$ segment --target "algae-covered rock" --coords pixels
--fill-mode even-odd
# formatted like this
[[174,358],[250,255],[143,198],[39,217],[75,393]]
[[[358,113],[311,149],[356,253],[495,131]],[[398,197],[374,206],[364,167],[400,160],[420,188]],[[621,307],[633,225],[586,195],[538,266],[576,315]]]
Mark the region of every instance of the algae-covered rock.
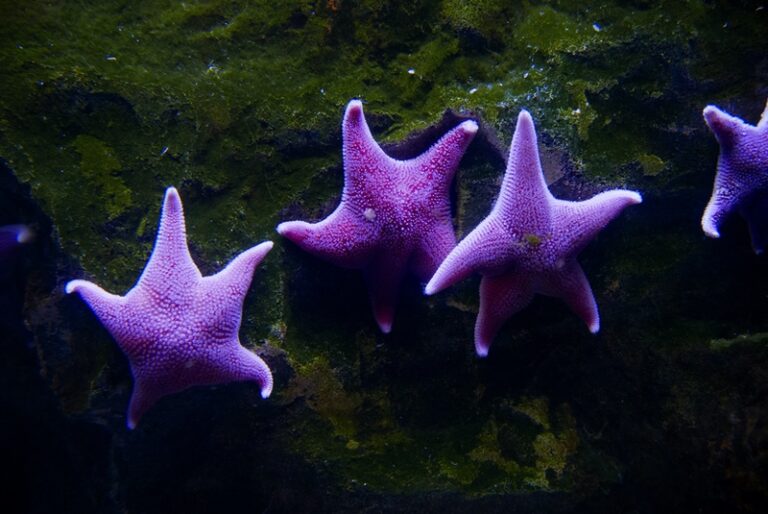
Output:
[[[26,469],[17,494],[32,511],[114,512],[361,512],[618,512],[759,512],[768,499],[766,488],[768,329],[767,263],[750,251],[746,228],[738,219],[725,226],[721,240],[705,240],[698,223],[714,178],[718,146],[701,119],[701,109],[711,102],[754,123],[767,98],[765,35],[768,13],[759,2],[587,1],[265,1],[49,2],[35,1],[0,4],[0,199],[0,225],[25,222],[41,228],[7,297],[13,323],[4,348],[4,410],[12,421],[1,442],[17,449],[9,466]],[[583,252],[581,259],[600,307],[602,331],[592,337],[563,303],[540,297],[506,324],[487,359],[475,358],[471,337],[478,304],[476,276],[432,298],[412,279],[404,285],[393,333],[382,335],[371,317],[363,276],[331,266],[280,240],[273,227],[287,219],[320,220],[337,205],[342,185],[341,117],[345,103],[362,97],[374,136],[397,158],[414,157],[459,119],[476,118],[481,127],[457,174],[452,199],[458,238],[468,233],[488,213],[497,193],[515,120],[523,107],[536,119],[545,174],[555,196],[579,201],[607,188],[624,187],[642,191],[644,204],[623,214]],[[263,401],[252,383],[193,389],[160,401],[135,432],[126,431],[124,414],[133,381],[125,359],[85,304],[61,291],[67,279],[85,277],[120,295],[133,286],[152,248],[162,191],[174,184],[184,198],[190,252],[204,275],[217,271],[242,250],[268,238],[278,243],[256,274],[242,314],[241,341],[264,356],[276,375],[273,398]],[[53,454],[51,468],[17,440],[25,434]],[[46,500],[40,484],[62,484]]]

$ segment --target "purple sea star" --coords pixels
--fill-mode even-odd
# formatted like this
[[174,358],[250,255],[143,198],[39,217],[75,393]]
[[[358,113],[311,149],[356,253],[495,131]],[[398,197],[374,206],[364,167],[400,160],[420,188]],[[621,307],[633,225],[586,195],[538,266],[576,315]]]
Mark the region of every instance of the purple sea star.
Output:
[[433,294],[450,286],[477,271],[483,275],[480,287],[480,307],[475,329],[475,349],[480,357],[486,356],[492,341],[505,321],[528,304],[536,293],[562,298],[586,323],[593,334],[599,330],[599,315],[590,285],[576,257],[592,238],[627,206],[641,202],[641,196],[634,191],[614,190],[601,193],[586,201],[574,202],[555,199],[547,188],[540,163],[535,128],[530,114],[523,110],[519,115],[511,146],[507,168],[498,198],[490,214],[447,256],[425,288],[426,294]]
[[720,152],[713,192],[703,215],[701,222],[704,233],[709,237],[718,238],[721,223],[731,212],[738,211],[747,220],[755,253],[762,253],[768,240],[768,102],[759,122],[753,126],[710,105],[703,110],[704,119],[714,134],[720,146]]
[[428,150],[414,159],[400,161],[389,157],[374,140],[364,117],[362,103],[353,99],[347,106],[342,125],[343,135],[344,186],[340,204],[326,219],[314,224],[298,221],[288,221],[278,225],[277,231],[303,249],[338,266],[364,270],[369,287],[374,316],[382,332],[390,333],[400,284],[406,271],[410,271],[425,282],[456,243],[450,214],[449,187],[462,156],[478,129],[476,121],[465,121],[447,133]]
[[260,357],[241,346],[238,336],[244,298],[250,286],[254,270],[274,245],[270,240],[239,254],[225,269],[214,275],[203,277],[191,258],[187,245],[184,214],[180,198],[175,188],[171,187],[166,190],[155,246],[147,264],[136,285],[124,297],[108,293],[95,284],[82,280],[72,280],[66,286],[66,293],[78,292],[114,338],[129,360],[135,382],[128,410],[128,427],[134,429],[141,417],[161,397],[181,391],[195,385],[206,385],[248,380],[256,381],[260,385],[262,398],[267,398],[272,391],[273,381],[270,369]]

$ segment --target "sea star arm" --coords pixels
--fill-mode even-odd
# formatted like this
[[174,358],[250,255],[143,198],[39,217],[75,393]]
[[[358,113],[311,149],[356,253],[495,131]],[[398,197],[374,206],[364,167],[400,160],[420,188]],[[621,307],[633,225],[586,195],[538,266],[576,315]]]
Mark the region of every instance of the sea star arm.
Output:
[[431,278],[438,266],[456,245],[456,239],[451,222],[450,207],[448,200],[450,184],[464,152],[478,130],[477,122],[468,120],[451,130],[426,152],[409,163],[413,170],[414,189],[431,192],[426,193],[431,212],[437,220],[427,232],[422,234],[410,262],[410,269],[420,280],[425,281]]
[[347,106],[342,124],[344,169],[344,186],[340,203],[333,213],[318,223],[309,223],[302,221],[290,221],[279,224],[276,231],[303,249],[340,266],[359,270],[368,263],[378,238],[379,225],[374,222],[376,214],[367,201],[359,196],[367,189],[365,184],[371,174],[375,174],[394,165],[396,161],[387,156],[373,138],[364,116],[361,101],[352,99]]
[[6,252],[20,244],[27,243],[33,239],[33,232],[25,225],[18,224],[16,225],[12,225],[0,226],[0,255]]
[[227,330],[226,334],[236,333],[240,320],[243,302],[250,286],[255,269],[273,247],[272,241],[266,241],[241,253],[222,270],[213,276],[202,277],[200,291],[208,305],[218,304],[218,311],[222,313],[222,317],[229,319],[237,320],[238,325],[232,330]]
[[323,220],[313,224],[302,221],[291,221],[280,223],[277,227],[278,233],[290,240],[301,248],[322,258],[343,267],[357,269],[364,267],[369,260],[377,242],[378,225],[366,218],[365,212],[360,212],[342,202],[333,213]]
[[566,303],[587,325],[589,329],[593,334],[598,332],[600,327],[600,320],[597,305],[591,287],[582,268],[574,259],[570,263],[566,263],[559,272],[549,274],[541,280],[542,293],[563,299]]
[[547,226],[549,217],[549,204],[553,198],[547,187],[542,171],[537,143],[537,138],[533,121],[528,111],[522,110],[519,114],[516,127],[510,148],[506,171],[502,183],[499,195],[493,210],[500,216],[510,219],[535,220],[542,226]]
[[492,215],[485,219],[450,252],[440,265],[425,287],[424,291],[428,296],[443,290],[464,279],[474,272],[493,265],[493,262],[506,252],[505,246],[509,246],[508,239],[498,219]]
[[447,189],[451,182],[465,151],[474,137],[478,129],[477,123],[472,120],[466,120],[451,130],[442,137],[425,152],[411,161],[409,165],[414,169],[420,170],[420,180],[417,185],[424,187],[440,187]]
[[344,167],[344,189],[343,200],[352,191],[364,188],[364,184],[370,174],[377,174],[390,168],[396,161],[387,155],[374,139],[364,116],[362,102],[358,100],[353,100],[348,103],[342,123],[342,135],[343,143],[342,147]]
[[143,416],[163,395],[154,393],[152,388],[146,386],[141,378],[135,376],[133,389],[129,403],[127,415],[127,427],[132,430],[136,428],[140,420]]
[[234,367],[235,371],[233,380],[243,380],[254,381],[259,384],[261,397],[265,399],[270,396],[273,388],[273,377],[270,369],[266,363],[257,355],[253,352],[243,347],[238,343],[236,350],[237,363]]
[[366,277],[369,287],[372,306],[375,318],[382,332],[386,334],[390,332],[392,327],[399,289],[406,271],[406,256],[396,252],[386,252],[378,255],[366,270]]
[[713,238],[720,238],[719,228],[722,222],[741,200],[741,194],[736,190],[732,190],[722,184],[724,182],[718,175],[715,180],[715,186],[713,192],[702,217],[701,224],[703,230],[706,236]]
[[220,368],[211,381],[212,383],[247,380],[255,381],[260,385],[262,398],[266,398],[271,394],[273,383],[271,372],[265,362],[252,352],[242,347],[237,337],[241,321],[243,301],[250,286],[255,268],[259,265],[273,246],[272,241],[266,241],[240,254],[224,269],[215,275],[202,278],[202,294],[206,296],[209,306],[219,303],[217,322],[205,328],[204,332],[209,339],[229,344],[232,352],[229,358],[214,362],[221,362]]
[[65,291],[68,295],[76,291],[89,306],[101,322],[119,343],[122,338],[124,327],[122,320],[122,309],[125,302],[123,297],[109,293],[93,283],[83,280],[78,279],[67,282]]
[[217,358],[204,363],[209,368],[193,376],[185,376],[186,370],[180,370],[173,376],[149,373],[138,374],[134,371],[134,385],[127,413],[127,425],[129,429],[134,429],[146,412],[150,410],[160,398],[183,390],[193,385],[214,384],[236,381],[254,381],[260,385],[260,395],[265,399],[269,397],[273,388],[273,377],[267,364],[258,356],[240,345],[239,341],[235,338],[232,345],[224,351],[218,352]]
[[534,292],[529,278],[520,273],[513,271],[505,274],[483,277],[480,286],[480,306],[475,328],[475,344],[476,352],[479,357],[487,356],[491,343],[505,322],[514,314],[526,306],[533,299]]
[[585,247],[606,225],[616,217],[628,206],[642,203],[642,196],[637,192],[617,189],[603,192],[585,201],[575,202],[560,200],[554,200],[553,219],[556,232],[563,235],[561,246],[565,253],[575,255]]
[[[189,354],[188,361],[178,362],[179,355],[148,354],[144,356],[145,363],[139,369],[132,365],[134,384],[127,415],[127,424],[130,429],[135,428],[142,417],[160,398],[186,389],[195,385],[217,384],[238,381],[253,381],[259,384],[261,397],[266,399],[271,394],[273,387],[273,377],[267,365],[258,355],[241,346],[236,334],[232,338],[224,342],[203,341],[187,342],[187,344],[198,344],[206,348],[202,352],[198,351]],[[207,352],[208,358],[204,357]]]
[[201,274],[192,259],[188,249],[183,208],[177,190],[173,187],[169,187],[165,194],[156,241],[151,255],[137,283],[137,287],[146,287],[152,290],[164,292],[173,283],[181,289],[188,287],[201,278]]
[[764,128],[768,127],[768,101],[767,99],[766,104],[766,105],[763,112],[762,111],[761,117],[757,125],[758,128]]
[[737,143],[745,123],[739,118],[729,114],[712,105],[707,105],[703,111],[703,116],[707,124],[714,134],[719,143],[723,149],[732,149]]

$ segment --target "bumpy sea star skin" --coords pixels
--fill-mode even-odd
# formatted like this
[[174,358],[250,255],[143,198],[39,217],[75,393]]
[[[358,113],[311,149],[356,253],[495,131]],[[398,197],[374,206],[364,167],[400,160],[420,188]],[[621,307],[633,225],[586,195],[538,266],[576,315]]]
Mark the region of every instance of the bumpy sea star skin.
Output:
[[241,346],[238,335],[244,298],[250,286],[254,270],[274,245],[268,240],[240,254],[224,269],[215,275],[203,277],[188,252],[183,210],[180,198],[175,188],[169,187],[166,192],[155,246],[147,264],[136,285],[124,297],[108,293],[95,284],[82,280],[72,280],[66,286],[66,293],[78,292],[114,338],[129,360],[135,383],[128,411],[128,427],[134,429],[141,417],[160,398],[196,385],[220,384],[235,381],[254,381],[259,384],[262,398],[266,398],[272,393],[273,381],[270,369],[260,357]]
[[704,119],[714,134],[720,146],[720,153],[712,196],[704,212],[701,222],[704,233],[709,237],[718,238],[720,225],[725,218],[734,211],[739,211],[747,221],[751,235],[753,250],[759,254],[763,252],[768,241],[768,102],[756,127],[748,124],[738,118],[730,115],[711,105],[707,106],[703,111]]
[[338,266],[364,270],[368,282],[374,315],[381,330],[387,334],[391,330],[399,288],[406,271],[410,271],[425,282],[456,243],[451,220],[449,193],[450,184],[463,155],[478,129],[477,123],[471,120],[463,122],[446,134],[424,153],[413,159],[400,161],[389,157],[374,140],[364,117],[362,103],[354,99],[347,106],[342,125],[343,139],[344,186],[341,201],[335,211],[322,221],[312,224],[301,221],[290,221],[279,224],[277,231],[303,249]]
[[425,288],[426,294],[433,294],[454,284],[476,271],[482,274],[480,289],[480,307],[475,329],[475,345],[477,354],[482,358],[487,355],[491,343],[505,321],[528,304],[536,293],[562,298],[584,321],[595,334],[600,325],[597,307],[588,281],[576,258],[579,252],[614,218],[627,206],[642,202],[638,192],[623,190],[606,191],[586,201],[576,202],[558,200],[551,195],[545,182],[540,162],[534,125],[529,113],[521,110],[511,145],[507,168],[498,198],[490,214],[447,256]]

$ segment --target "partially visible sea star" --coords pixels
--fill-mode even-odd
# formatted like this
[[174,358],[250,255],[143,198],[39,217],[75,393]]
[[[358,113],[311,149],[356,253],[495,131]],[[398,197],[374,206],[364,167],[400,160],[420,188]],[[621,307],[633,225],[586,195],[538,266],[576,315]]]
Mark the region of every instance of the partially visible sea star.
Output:
[[738,212],[746,219],[750,232],[754,251],[759,254],[763,252],[768,241],[768,102],[756,126],[749,125],[739,118],[730,115],[711,105],[707,106],[703,111],[704,119],[714,134],[720,146],[720,151],[713,191],[701,221],[702,227],[707,236],[715,238],[720,236],[719,229],[723,220],[733,212]]

